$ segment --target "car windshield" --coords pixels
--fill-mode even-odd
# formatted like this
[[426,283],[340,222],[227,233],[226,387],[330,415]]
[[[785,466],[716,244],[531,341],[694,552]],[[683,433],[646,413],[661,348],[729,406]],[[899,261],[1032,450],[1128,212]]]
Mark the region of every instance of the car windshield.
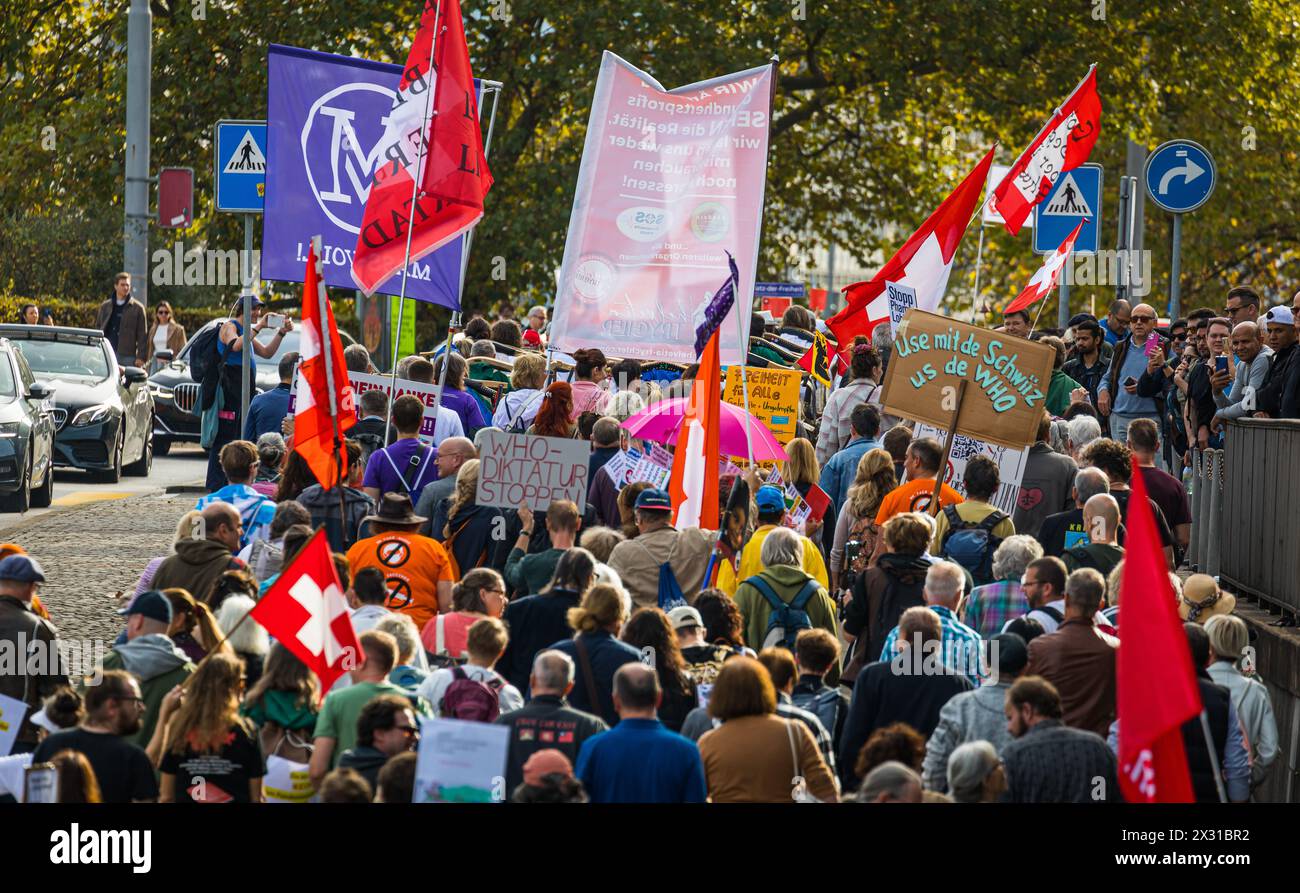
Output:
[[0,354],[0,398],[6,399],[16,397],[17,393],[16,389],[16,385],[11,364],[8,359],[2,354]]
[[110,371],[108,360],[102,344],[98,342],[89,344],[66,341],[42,340],[14,340],[14,345],[21,350],[31,368],[37,375],[77,381],[91,380],[104,381],[109,377]]

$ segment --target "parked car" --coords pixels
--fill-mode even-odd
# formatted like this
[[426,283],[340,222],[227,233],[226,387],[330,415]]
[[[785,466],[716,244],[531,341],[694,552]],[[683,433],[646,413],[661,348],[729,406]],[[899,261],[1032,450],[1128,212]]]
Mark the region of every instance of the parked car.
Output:
[[99,481],[117,483],[123,474],[147,476],[152,466],[153,401],[144,369],[133,366],[120,366],[102,331],[67,327],[13,325],[0,325],[0,338],[7,338],[22,354],[36,380],[52,388],[54,435],[53,463],[57,467],[72,467],[91,471]]
[[46,507],[52,502],[54,431],[52,389],[36,379],[21,353],[6,339],[0,339],[0,511],[26,512],[29,506]]
[[[201,386],[190,377],[188,356],[195,339],[203,331],[226,321],[219,318],[208,323],[193,336],[174,357],[167,351],[159,351],[155,356],[166,363],[149,378],[149,388],[152,392],[155,406],[154,450],[157,455],[166,455],[175,442],[200,442],[201,424],[198,404]],[[255,389],[258,394],[274,388],[279,384],[278,365],[284,354],[298,351],[300,332],[296,319],[294,330],[286,334],[272,358],[256,357]],[[267,344],[274,336],[274,329],[265,329],[256,336],[258,343]],[[355,342],[348,334],[341,331],[340,335],[345,348]]]

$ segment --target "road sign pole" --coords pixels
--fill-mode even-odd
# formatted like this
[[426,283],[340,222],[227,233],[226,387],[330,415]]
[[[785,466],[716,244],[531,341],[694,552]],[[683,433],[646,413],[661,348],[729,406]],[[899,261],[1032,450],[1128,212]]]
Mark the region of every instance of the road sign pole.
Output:
[[1174,213],[1173,217],[1168,316],[1171,321],[1180,317],[1180,257],[1182,237],[1182,214]]
[[126,140],[124,207],[123,269],[131,275],[134,296],[147,307],[149,281],[148,270],[150,131],[152,14],[149,3],[144,0],[131,0],[128,16]]
[[1073,251],[1066,254],[1058,285],[1058,328],[1063,330],[1067,327],[1070,316],[1069,309],[1069,288],[1072,277],[1072,267]]
[[242,343],[242,380],[238,437],[242,436],[248,415],[253,343],[251,315],[253,265],[252,260],[253,238],[253,214],[244,214],[244,282],[242,300],[243,332]]
[[1125,299],[1127,290],[1127,262],[1126,253],[1128,246],[1128,235],[1127,231],[1128,217],[1128,208],[1133,199],[1133,191],[1130,179],[1126,176],[1121,176],[1119,184],[1119,206],[1117,220],[1118,227],[1116,249],[1124,269],[1117,269],[1119,280],[1116,284],[1116,300]]

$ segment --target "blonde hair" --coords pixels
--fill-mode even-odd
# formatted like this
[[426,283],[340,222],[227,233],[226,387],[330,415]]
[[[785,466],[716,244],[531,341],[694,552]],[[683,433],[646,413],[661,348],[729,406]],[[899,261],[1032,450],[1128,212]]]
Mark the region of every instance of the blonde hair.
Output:
[[201,511],[191,509],[181,516],[178,522],[174,538],[173,544],[189,539],[204,539],[204,521]]
[[885,450],[876,448],[868,451],[859,459],[854,480],[847,491],[847,497],[855,515],[859,518],[874,518],[884,497],[898,485],[892,456]]
[[[448,515],[449,521],[455,517],[461,508],[473,503],[476,493],[480,463],[479,459],[471,459],[464,462],[460,467],[456,476],[454,497],[449,508]],[[449,535],[449,530],[445,530],[444,536]]]
[[516,356],[510,378],[510,384],[513,389],[539,389],[544,386],[546,378],[546,360],[541,354],[524,353]]
[[622,595],[613,585],[599,584],[590,588],[583,597],[579,607],[571,608],[567,613],[567,620],[571,628],[580,633],[588,633],[595,632],[626,620],[628,614]]
[[251,724],[238,714],[244,671],[244,661],[228,653],[214,653],[200,662],[193,675],[193,683],[187,687],[188,697],[184,700],[169,724],[166,734],[169,749],[175,753],[183,753],[188,747],[199,753],[219,752],[232,726],[240,726],[251,732]]
[[787,459],[783,464],[783,473],[788,483],[817,485],[820,475],[820,470],[813,445],[808,439],[800,437],[792,440],[786,445]]
[[1240,660],[1249,643],[1249,631],[1244,621],[1234,615],[1219,615],[1211,616],[1206,622],[1204,628],[1215,656],[1235,663]]

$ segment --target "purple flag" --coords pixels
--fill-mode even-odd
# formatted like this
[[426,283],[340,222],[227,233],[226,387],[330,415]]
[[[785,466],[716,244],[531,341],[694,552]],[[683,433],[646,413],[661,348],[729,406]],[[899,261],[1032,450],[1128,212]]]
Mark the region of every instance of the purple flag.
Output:
[[[268,49],[268,140],[261,270],[263,279],[302,282],[311,235],[322,233],[322,263],[326,285],[355,289],[350,270],[380,143],[401,74],[401,66],[277,45]],[[456,240],[410,265],[406,294],[410,297],[459,310],[460,240]],[[399,295],[402,282],[400,273],[379,286],[376,293]]]
[[720,327],[734,305],[739,281],[739,272],[734,257],[727,251],[730,274],[727,280],[718,290],[703,310],[703,317],[696,329],[695,351],[697,358],[702,354],[710,338]]

